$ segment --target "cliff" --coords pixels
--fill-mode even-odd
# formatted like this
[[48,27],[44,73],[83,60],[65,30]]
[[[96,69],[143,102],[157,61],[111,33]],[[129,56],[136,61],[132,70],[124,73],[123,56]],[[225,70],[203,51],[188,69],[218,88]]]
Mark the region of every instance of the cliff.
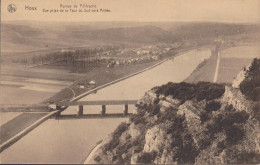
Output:
[[[256,111],[260,112],[256,101],[250,100],[240,91],[238,84],[233,84],[233,87],[222,84],[217,84],[202,82],[196,84],[180,83],[169,83],[152,89],[146,93],[136,106],[136,113],[130,117],[129,122],[121,124],[107,139],[103,141],[102,146],[94,156],[96,163],[130,164],[146,163],[165,164],[206,164],[241,164],[245,163],[250,164],[260,163],[260,128],[259,119],[256,115]],[[239,80],[240,84],[244,80]]]

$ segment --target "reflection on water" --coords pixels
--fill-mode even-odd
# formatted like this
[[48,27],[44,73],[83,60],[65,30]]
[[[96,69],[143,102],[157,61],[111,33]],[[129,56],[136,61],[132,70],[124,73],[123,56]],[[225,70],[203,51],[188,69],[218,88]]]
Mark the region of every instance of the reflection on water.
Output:
[[[111,132],[122,122],[128,120],[125,118],[115,118],[111,119],[102,118],[98,119],[80,119],[58,120],[51,119],[41,125],[27,135],[19,141],[6,150],[1,155],[2,163],[78,163],[82,163],[90,151],[98,141],[104,138],[107,134]],[[155,86],[164,84],[170,81],[177,82],[183,81],[205,58],[209,58],[210,54],[210,50],[206,50],[202,51],[191,51],[166,62],[148,71],[135,76],[100,90],[95,94],[90,95],[80,100],[113,100],[138,99],[148,90]],[[84,114],[100,113],[101,106],[84,106]],[[107,106],[107,113],[123,113],[123,105],[121,106]],[[70,107],[64,112],[62,114],[76,114],[76,106]],[[129,112],[133,112],[134,106],[130,105],[129,108]]]
[[59,120],[51,119],[47,121],[38,127],[5,151],[0,154],[2,163],[69,163],[82,163],[88,154],[98,141],[102,140],[105,136],[112,132],[120,123],[127,120],[126,118],[119,118],[115,119],[85,119]]

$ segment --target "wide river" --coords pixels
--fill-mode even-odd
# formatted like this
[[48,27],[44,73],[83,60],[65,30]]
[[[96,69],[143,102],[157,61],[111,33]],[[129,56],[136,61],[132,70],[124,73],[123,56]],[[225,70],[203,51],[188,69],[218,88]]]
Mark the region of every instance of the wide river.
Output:
[[[39,126],[20,140],[1,153],[0,157],[1,163],[70,163],[68,164],[83,163],[93,147],[95,147],[96,143],[107,136],[122,122],[127,120],[127,118],[98,118],[94,119],[64,119],[60,120],[50,119]],[[180,82],[187,78],[194,69],[205,59],[209,58],[211,53],[210,50],[192,50],[172,59],[174,60],[169,60],[152,69],[122,81],[102,89],[95,94],[88,95],[80,100],[113,100],[138,99],[142,97],[144,93],[153,87],[167,83],[170,81],[175,82]],[[111,106],[106,109],[108,113],[122,112],[123,106]],[[97,110],[101,109],[101,107],[84,107],[84,113],[100,113]],[[62,113],[67,114],[76,113],[76,107],[70,107]],[[128,111],[133,111],[134,106],[130,106]]]

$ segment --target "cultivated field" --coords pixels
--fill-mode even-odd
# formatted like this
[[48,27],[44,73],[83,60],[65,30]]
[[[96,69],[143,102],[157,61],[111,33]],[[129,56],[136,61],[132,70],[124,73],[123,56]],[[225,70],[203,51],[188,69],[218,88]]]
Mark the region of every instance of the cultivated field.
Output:
[[[255,45],[240,45],[240,46],[228,48],[220,51],[220,59],[219,70],[217,79],[217,83],[232,83],[233,80],[236,76],[243,68],[243,67],[247,66],[252,62],[253,58],[257,57],[260,58],[260,47],[259,47]],[[185,81],[188,82],[195,83],[200,81],[204,81],[213,82],[215,70],[216,70],[216,66],[217,56],[212,55],[208,60],[206,60],[200,64],[197,68]]]
[[244,45],[242,46],[234,47],[226,49],[220,52],[221,56],[220,64],[219,69],[218,77],[217,82],[220,83],[231,83],[238,73],[240,71],[245,67],[249,65],[252,62],[253,58],[260,58],[260,47],[256,45]]

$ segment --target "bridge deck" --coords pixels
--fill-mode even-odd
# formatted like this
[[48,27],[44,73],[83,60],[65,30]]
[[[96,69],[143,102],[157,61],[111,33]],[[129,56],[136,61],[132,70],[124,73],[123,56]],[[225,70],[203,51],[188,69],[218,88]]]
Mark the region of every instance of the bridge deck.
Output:
[[135,104],[137,103],[137,100],[102,100],[98,101],[85,101],[69,102],[60,102],[55,105],[59,106],[71,106],[86,105],[114,105]]

